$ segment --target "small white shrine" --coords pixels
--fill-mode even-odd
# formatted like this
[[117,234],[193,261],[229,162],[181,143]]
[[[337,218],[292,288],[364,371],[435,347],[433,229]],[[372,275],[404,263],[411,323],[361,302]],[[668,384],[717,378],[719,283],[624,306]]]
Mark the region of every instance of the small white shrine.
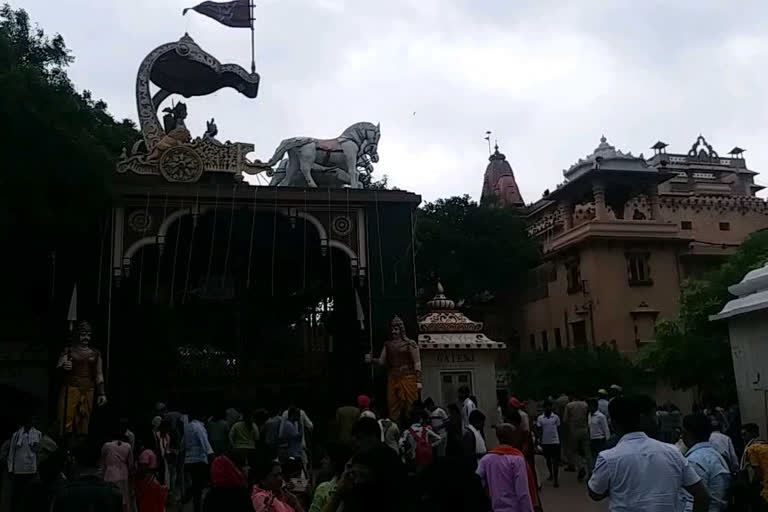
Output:
[[719,313],[709,317],[712,321],[724,320],[728,321],[732,358],[742,421],[742,424],[755,423],[759,425],[762,439],[768,434],[768,415],[766,407],[768,400],[768,343],[765,338],[768,331],[768,264],[760,268],[748,272],[740,282],[729,287],[729,292],[737,297],[727,303]]
[[472,321],[456,309],[454,302],[445,296],[442,285],[438,282],[436,295],[427,303],[427,313],[419,318],[419,328],[418,341],[421,356],[423,376],[423,387],[422,394],[424,398],[430,397],[444,408],[450,403],[458,401],[458,388],[466,385],[477,399],[479,408],[486,416],[486,439],[494,445],[496,436],[492,434],[491,426],[497,423],[496,375],[496,361],[500,350],[506,349],[506,344],[489,339],[482,332],[484,323]]

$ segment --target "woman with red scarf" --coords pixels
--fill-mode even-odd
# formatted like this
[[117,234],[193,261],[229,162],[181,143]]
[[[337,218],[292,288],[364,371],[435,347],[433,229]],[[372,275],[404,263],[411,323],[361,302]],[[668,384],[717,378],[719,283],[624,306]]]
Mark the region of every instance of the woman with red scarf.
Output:
[[157,478],[158,462],[157,454],[151,449],[145,449],[140,455],[138,461],[137,474],[135,480],[135,493],[138,512],[165,512],[168,495],[168,489],[159,483]]
[[244,471],[238,467],[237,461],[244,465],[245,457],[237,453],[233,453],[228,456],[221,455],[215,458],[211,466],[211,480],[210,489],[203,504],[203,512],[217,512],[221,511],[234,512],[253,512],[253,508],[248,487],[247,477]]
[[503,424],[496,427],[496,434],[500,444],[481,459],[478,465],[477,472],[488,492],[494,512],[530,512],[541,509],[532,468],[528,465],[523,454],[515,445],[519,445],[519,438],[522,431],[511,424]]

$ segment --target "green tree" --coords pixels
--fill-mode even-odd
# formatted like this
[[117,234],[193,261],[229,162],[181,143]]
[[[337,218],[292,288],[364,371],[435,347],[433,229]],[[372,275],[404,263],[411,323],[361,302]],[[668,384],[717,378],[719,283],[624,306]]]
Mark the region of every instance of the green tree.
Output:
[[437,200],[426,204],[418,211],[416,232],[417,244],[417,279],[421,288],[428,289],[434,284],[435,277],[439,277],[454,299],[473,302],[492,297],[515,286],[537,257],[536,248],[527,235],[523,219],[515,209],[480,205],[465,195]]
[[130,120],[114,121],[103,101],[94,100],[89,92],[77,92],[64,70],[73,60],[61,36],[47,37],[41,28],[32,27],[26,12],[4,5],[0,10],[0,108],[5,129],[0,140],[0,246],[4,248],[5,264],[0,287],[3,291],[2,307],[4,326],[15,327],[26,336],[32,325],[41,325],[36,321],[54,308],[65,308],[73,282],[95,284],[101,239],[109,206],[108,180],[122,147],[128,146],[137,139],[138,133]]
[[621,385],[628,392],[636,392],[645,391],[653,384],[651,375],[631,362],[612,347],[600,346],[592,350],[581,348],[570,348],[551,351],[537,351],[522,354],[512,366],[510,374],[510,391],[521,399],[529,398],[540,399],[557,395],[562,392],[580,394],[593,397],[600,388],[606,388],[613,384]]
[[728,286],[739,282],[747,272],[763,265],[768,259],[768,231],[761,231],[753,234],[719,267],[700,279],[687,281],[681,291],[679,316],[675,319],[662,321],[657,327],[656,342],[645,349],[641,354],[641,363],[677,388],[698,387],[704,397],[719,400],[729,399],[735,396],[735,385],[728,333],[727,322],[709,322],[709,316],[718,313],[732,297],[727,290]]

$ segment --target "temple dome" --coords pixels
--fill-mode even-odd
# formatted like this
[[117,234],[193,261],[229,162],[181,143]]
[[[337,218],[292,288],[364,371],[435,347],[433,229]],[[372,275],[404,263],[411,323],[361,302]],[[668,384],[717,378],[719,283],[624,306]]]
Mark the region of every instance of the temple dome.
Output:
[[636,170],[647,171],[649,167],[642,153],[638,156],[635,156],[630,152],[625,153],[617,149],[607,141],[606,136],[601,136],[599,145],[594,149],[592,153],[574,163],[568,170],[564,170],[563,174],[568,181],[573,180],[589,171],[598,167],[602,169],[609,170],[615,169],[625,171]]
[[442,284],[438,282],[435,296],[426,304],[427,312],[419,318],[418,323],[419,331],[418,340],[420,348],[425,350],[438,349],[486,349],[497,350],[507,348],[504,343],[494,341],[486,337],[483,333],[483,323],[474,321],[468,318],[456,308],[454,301],[446,297]]
[[445,296],[444,291],[442,284],[438,280],[437,286],[436,295],[426,304],[429,311],[452,310],[455,308],[455,304],[453,300],[450,299]]
[[489,163],[485,172],[482,192],[481,197],[481,202],[488,202],[497,201],[504,206],[524,206],[524,202],[515,179],[513,171],[504,154],[500,152],[497,144],[494,153],[489,156]]

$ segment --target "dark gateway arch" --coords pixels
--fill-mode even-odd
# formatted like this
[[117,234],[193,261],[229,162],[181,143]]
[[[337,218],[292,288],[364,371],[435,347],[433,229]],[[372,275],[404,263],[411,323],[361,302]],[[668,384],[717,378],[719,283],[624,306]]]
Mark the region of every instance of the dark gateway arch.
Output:
[[214,408],[222,406],[261,406],[278,396],[283,406],[290,400],[322,415],[362,392],[378,395],[382,375],[374,380],[362,357],[372,347],[378,352],[385,338],[390,317],[399,313],[415,332],[415,284],[413,252],[413,218],[420,196],[400,191],[255,187],[243,182],[232,184],[230,176],[218,175],[196,184],[167,183],[158,176],[114,175],[110,263],[104,285],[103,330],[108,336],[108,384],[113,402],[147,406],[155,399]]

